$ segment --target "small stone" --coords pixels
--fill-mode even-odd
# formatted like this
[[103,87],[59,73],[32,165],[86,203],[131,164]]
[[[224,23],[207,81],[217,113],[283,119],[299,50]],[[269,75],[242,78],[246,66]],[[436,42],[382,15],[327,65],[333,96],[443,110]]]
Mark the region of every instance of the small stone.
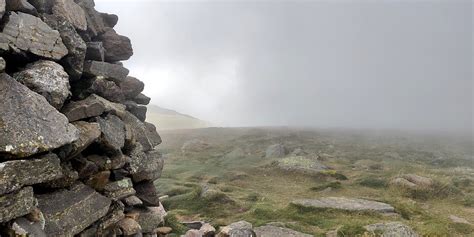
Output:
[[62,170],[59,158],[54,154],[46,154],[36,159],[7,161],[0,164],[0,195],[14,191],[26,186],[50,181],[62,177]]
[[52,189],[64,188],[72,186],[79,178],[79,176],[78,172],[73,169],[71,164],[72,163],[68,162],[66,163],[62,163],[61,165],[61,169],[62,175],[60,178],[47,182],[38,185],[41,187]]
[[85,15],[84,10],[72,0],[55,0],[55,4],[53,5],[52,10],[53,14],[61,16],[68,20],[75,28],[83,31],[87,30],[87,23]]
[[112,182],[111,182],[106,185],[103,190],[104,195],[114,200],[119,200],[124,198],[135,194],[135,190],[134,190],[132,182],[130,178],[126,178],[118,181]]
[[37,204],[37,202],[33,194],[33,187],[24,187],[24,188],[7,194],[0,197],[0,222],[6,222],[13,219],[18,217],[23,216],[29,213],[34,209]]
[[88,0],[75,0],[75,2],[83,8],[86,17],[87,25],[87,35],[89,39],[93,38],[102,33],[106,30],[106,26],[105,25],[102,17],[100,13],[94,9],[95,3],[94,5],[94,1]]
[[136,157],[132,156],[130,164],[132,169],[131,174],[132,172],[132,177],[134,182],[149,181],[153,181],[159,178],[161,175],[164,164],[164,160],[162,157],[160,152],[156,150],[153,150],[145,154],[145,156],[140,155]]
[[[126,80],[129,70],[119,65],[105,62],[95,61],[86,61],[84,65],[84,74],[91,77],[95,77],[100,76],[117,83],[121,83],[122,81]],[[123,90],[126,91],[127,93],[127,90]]]
[[86,57],[87,60],[91,60],[103,62],[104,60],[105,49],[104,48],[102,42],[98,41],[99,42],[87,42],[87,46]]
[[105,49],[105,60],[109,62],[113,62],[117,61],[126,60],[130,58],[133,54],[132,46],[129,38],[121,35],[117,34],[114,29],[108,28],[104,33],[98,36],[98,40],[102,41]]
[[163,223],[166,212],[161,204],[159,205],[161,206],[152,207],[148,207],[144,209],[140,209],[139,212],[138,222],[142,228],[143,233],[153,233],[154,230],[159,227],[160,224]]
[[219,232],[216,236],[219,237],[231,237],[229,236],[236,237],[256,237],[256,236],[252,229],[253,228],[251,223],[244,221],[240,221],[231,224],[227,226],[221,228]]
[[62,113],[65,114],[69,121],[71,122],[87,118],[99,116],[105,112],[105,107],[103,103],[98,99],[96,95],[92,95],[83,100],[77,101],[72,101],[65,105],[62,110]]
[[18,11],[26,13],[33,15],[37,15],[37,11],[34,6],[30,4],[27,0],[6,0],[6,10],[9,11]]
[[134,98],[132,100],[138,104],[147,105],[150,103],[151,98],[141,93]]
[[411,228],[399,222],[390,222],[388,223],[380,223],[372,224],[364,227],[367,229],[367,230],[375,234],[375,233],[383,237],[418,237],[419,235]]
[[133,195],[134,196],[131,196],[127,197],[122,200],[125,204],[125,205],[130,206],[134,206],[143,205],[143,203],[138,197]]
[[49,0],[28,0],[29,3],[34,6],[39,13],[45,13],[50,14],[52,13],[52,9],[54,2],[55,1]]
[[23,70],[14,74],[13,77],[18,81],[37,93],[45,97],[50,104],[57,109],[61,108],[66,100],[71,94],[68,74],[65,72],[62,66],[52,61],[40,60],[26,66]]
[[101,12],[102,19],[103,17],[104,24],[108,27],[112,28],[117,24],[118,20],[118,16],[114,14],[102,13]]
[[117,116],[109,114],[106,118],[102,119],[103,118],[98,118],[98,123],[100,128],[101,134],[100,139],[99,137],[99,142],[105,149],[110,150],[119,154],[122,147],[123,149],[125,142],[125,126],[123,122]]
[[136,78],[135,77],[127,76],[125,79],[120,81],[118,85],[121,88],[124,95],[126,99],[132,99],[139,95],[143,90],[144,88],[144,83]]
[[51,150],[76,141],[79,137],[79,132],[73,125],[69,123],[67,118],[48,103],[45,98],[32,91],[6,74],[0,74],[0,81],[0,114],[0,152],[19,157],[26,157],[34,154]]
[[48,236],[72,236],[79,233],[83,230],[102,217],[108,212],[111,201],[107,198],[99,194],[89,187],[81,183],[77,183],[69,189],[58,190],[58,191],[51,193],[37,195],[39,207],[42,211],[45,217],[46,221],[45,231]]
[[[11,13],[2,32],[0,33],[0,37],[7,41],[11,47],[17,48],[21,50],[30,52],[38,56],[58,60],[67,55],[68,51],[62,40],[58,31],[52,29],[40,19],[34,16],[20,12],[11,12]],[[37,39],[34,41],[30,39]]]
[[27,236],[42,237],[46,237],[46,233],[43,230],[40,223],[36,222],[31,222],[27,219],[23,217],[21,217],[16,219],[12,222],[11,227],[9,231],[11,235],[18,236]]
[[464,218],[453,215],[449,215],[449,219],[454,223],[466,224],[470,225],[471,223],[465,219]]
[[109,210],[107,214],[98,221],[97,220],[98,229],[97,236],[105,236],[108,231],[106,230],[111,228],[120,221],[125,218],[124,209],[125,208],[123,204],[119,201],[113,201],[111,205]]
[[127,110],[140,120],[140,121],[145,122],[146,118],[147,107],[142,105],[139,105],[132,101],[127,101],[124,103],[126,106]]
[[202,237],[211,237],[215,236],[216,229],[211,225],[208,223],[204,223],[199,230],[199,234],[200,233]]
[[93,188],[97,191],[101,191],[104,190],[104,189],[109,182],[109,180],[111,172],[107,170],[106,171],[102,171],[92,175],[85,181],[85,184]]
[[120,228],[122,231],[123,235],[128,236],[133,235],[139,233],[142,229],[138,222],[131,218],[125,218],[118,222],[119,229]]
[[100,76],[98,77],[90,78],[82,81],[83,84],[75,88],[73,87],[73,94],[80,98],[84,98],[92,94],[96,94],[110,101],[115,102],[122,102],[124,99],[121,89],[117,86],[115,82],[104,79],[104,77]]
[[165,235],[171,233],[173,229],[170,227],[159,227],[156,229],[156,233],[158,234]]
[[155,147],[162,143],[162,140],[159,134],[158,133],[156,128],[154,124],[146,122],[144,122],[146,129],[146,134],[151,143],[152,146]]
[[69,155],[70,157],[74,157],[78,155],[90,145],[95,141],[98,139],[101,134],[101,132],[100,127],[98,123],[91,123],[83,121],[77,121],[72,124],[79,130],[79,139],[71,144],[72,148],[71,147],[72,151]]
[[142,200],[145,205],[154,206],[159,206],[160,204],[159,195],[157,190],[153,183],[154,182],[146,181],[144,182],[136,183],[134,187],[136,191],[136,196],[141,200]]

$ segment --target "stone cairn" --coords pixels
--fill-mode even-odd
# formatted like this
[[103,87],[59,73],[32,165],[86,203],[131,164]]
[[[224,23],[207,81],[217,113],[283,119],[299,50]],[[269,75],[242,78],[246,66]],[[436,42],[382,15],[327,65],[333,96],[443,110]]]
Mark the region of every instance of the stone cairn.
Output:
[[116,15],[97,12],[93,0],[0,0],[0,227],[0,236],[156,236],[157,228],[163,223],[166,213],[160,202],[153,181],[160,177],[163,166],[163,159],[155,147],[162,142],[154,125],[145,122],[146,106],[151,99],[141,93],[144,88],[144,83],[129,75],[129,70],[123,67],[120,61],[129,59],[133,53],[130,41],[127,37],[117,34],[113,28],[119,19]]

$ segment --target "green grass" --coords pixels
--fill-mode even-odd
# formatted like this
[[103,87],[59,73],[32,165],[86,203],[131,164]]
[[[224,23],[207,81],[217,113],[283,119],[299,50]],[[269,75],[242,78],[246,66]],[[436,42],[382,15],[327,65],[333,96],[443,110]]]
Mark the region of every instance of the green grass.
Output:
[[[339,229],[339,236],[356,236],[362,234],[362,226],[387,221],[402,221],[416,230],[422,236],[448,236],[452,235],[465,236],[469,228],[462,225],[454,225],[446,218],[453,213],[474,220],[474,213],[467,209],[474,206],[471,177],[468,173],[461,177],[456,170],[432,164],[432,154],[426,151],[420,152],[418,146],[424,147],[422,150],[439,149],[438,145],[422,144],[409,140],[372,139],[368,137],[356,137],[335,135],[329,132],[325,134],[302,131],[294,132],[285,130],[249,129],[201,129],[162,134],[164,142],[163,147],[167,154],[162,178],[155,182],[159,191],[171,197],[163,201],[165,207],[175,213],[177,218],[188,217],[194,219],[203,219],[215,225],[224,225],[241,220],[250,221],[255,227],[271,222],[282,222],[286,227],[317,236],[324,236],[327,231]],[[399,216],[387,216],[371,213],[352,213],[337,211],[306,209],[288,204],[295,198],[315,198],[323,196],[341,196],[361,198],[382,201],[394,206]],[[310,154],[329,154],[319,160],[332,169],[316,175],[283,170],[277,167],[279,158],[263,158],[264,151],[267,146],[276,143],[285,143],[290,152],[294,147],[301,147]],[[435,185],[428,192],[408,193],[404,190],[396,189],[387,184],[401,173],[412,173],[436,179]],[[185,141],[196,137],[210,144],[210,148],[204,151],[187,154],[180,153],[180,147]],[[249,155],[236,159],[226,158],[225,154],[238,147],[242,148]],[[362,160],[374,161],[375,166],[366,170],[354,168],[353,163]],[[200,198],[203,184],[209,185],[216,191],[207,198]],[[452,157],[463,157],[460,150],[444,151]],[[388,151],[397,152],[401,158],[387,158],[383,155]],[[327,144],[328,140],[335,142],[331,149]],[[449,167],[455,166],[457,160],[453,158]],[[463,160],[458,164],[466,164]]]

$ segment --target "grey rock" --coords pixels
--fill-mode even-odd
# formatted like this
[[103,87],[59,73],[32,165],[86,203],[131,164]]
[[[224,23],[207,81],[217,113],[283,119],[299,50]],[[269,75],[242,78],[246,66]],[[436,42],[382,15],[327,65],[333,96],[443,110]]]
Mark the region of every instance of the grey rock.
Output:
[[100,127],[101,135],[99,139],[99,142],[104,148],[113,152],[120,152],[121,148],[123,148],[125,143],[125,126],[123,122],[117,116],[109,114],[104,118],[98,118],[98,123]]
[[52,9],[54,2],[55,1],[49,0],[28,0],[29,3],[34,6],[39,13],[45,13],[50,14],[52,13]]
[[130,158],[124,155],[119,153],[111,157],[98,155],[91,155],[86,157],[86,159],[92,162],[97,166],[99,170],[109,170],[122,168],[125,164],[126,163],[130,162]]
[[159,178],[161,175],[164,163],[164,159],[162,157],[160,152],[156,150],[152,150],[152,151],[145,153],[145,156],[141,155],[134,157],[132,155],[130,165],[132,168],[132,176],[134,182],[149,181],[153,181]]
[[105,112],[105,106],[102,100],[96,95],[91,95],[84,100],[76,101],[72,101],[67,104],[63,107],[61,112],[66,115],[70,122],[92,117],[100,116],[101,114]]
[[37,15],[37,11],[35,7],[32,5],[26,0],[6,0],[6,10],[9,11],[18,11],[34,15]]
[[390,205],[385,203],[374,201],[367,200],[363,199],[350,198],[340,197],[324,197],[316,199],[301,199],[290,202],[294,205],[313,208],[320,209],[331,209],[349,211],[358,212],[362,212],[366,211],[369,212],[388,213],[392,213],[396,210]]
[[6,61],[2,58],[4,57],[0,57],[0,73],[3,73],[5,71],[6,65]]
[[124,178],[124,179],[108,183],[104,188],[103,191],[104,195],[114,200],[119,200],[129,196],[135,195],[135,191],[133,187],[133,184],[130,178]]
[[3,17],[4,14],[6,9],[6,1],[4,0],[0,0],[0,18]]
[[159,134],[158,133],[156,128],[154,124],[146,122],[144,122],[146,129],[146,135],[150,141],[153,148],[154,147],[155,147],[162,143],[162,140]]
[[29,213],[34,209],[37,204],[37,202],[34,196],[32,187],[25,187],[21,189],[7,194],[0,197],[0,222],[6,222],[13,219],[18,217],[23,216]]
[[134,235],[141,232],[142,230],[141,226],[139,224],[136,220],[127,217],[127,218],[122,219],[118,224],[119,227],[122,231],[123,235],[128,236]]
[[268,146],[265,153],[265,157],[270,158],[280,158],[286,156],[287,152],[285,147],[281,144],[276,144]]
[[255,232],[257,237],[312,237],[313,235],[306,234],[299,232],[286,228],[269,225],[264,225],[266,226],[261,226],[253,229]]
[[157,191],[155,186],[152,181],[146,181],[138,183],[135,184],[136,196],[141,200],[142,200],[145,205],[154,206],[159,206],[160,204],[158,191]]
[[61,16],[69,21],[76,29],[84,31],[87,30],[87,23],[85,14],[83,9],[77,4],[72,0],[55,0],[55,4],[53,5],[52,10],[53,14]]
[[93,38],[102,33],[106,30],[106,26],[105,25],[102,17],[100,13],[94,9],[95,4],[93,0],[76,0],[75,2],[83,8],[85,15],[87,23],[87,33],[89,38]]
[[68,51],[67,55],[61,59],[61,63],[64,67],[66,71],[70,76],[71,81],[76,81],[80,79],[82,75],[84,62],[86,53],[86,44],[81,37],[76,31],[74,27],[71,23],[64,19],[60,17],[54,15],[50,15],[44,14],[42,18],[50,27],[58,31],[62,40]]
[[104,24],[108,27],[112,28],[117,24],[118,20],[118,16],[114,14],[102,13],[101,14],[101,15],[103,19]]
[[253,228],[251,223],[244,221],[238,221],[240,222],[236,222],[224,227],[222,227],[217,235],[217,237],[230,237],[228,236],[237,237],[256,237],[256,236],[255,232],[251,229]]
[[18,81],[37,93],[45,97],[50,104],[57,109],[61,108],[66,100],[71,94],[68,74],[65,72],[62,66],[52,61],[40,60],[26,66],[23,70],[14,74],[13,77]]
[[124,79],[118,82],[118,84],[122,91],[126,99],[132,99],[139,95],[143,90],[144,88],[144,83],[136,78],[134,77],[128,76]]
[[47,182],[43,183],[38,186],[42,187],[52,189],[64,188],[72,186],[79,179],[79,175],[77,171],[73,169],[73,168],[70,162],[66,162],[61,164],[61,170],[62,176],[57,179]]
[[144,122],[146,119],[147,106],[139,105],[132,101],[127,101],[123,103],[126,105],[126,109],[141,121]]
[[0,38],[4,41],[8,42],[10,48],[17,48],[21,50],[30,52],[38,56],[58,60],[68,54],[68,51],[62,40],[58,31],[54,30],[45,23],[40,18],[20,12],[11,12],[9,17],[3,30],[0,34]]
[[37,159],[7,161],[0,164],[0,195],[17,190],[24,186],[50,181],[58,178],[62,176],[62,170],[59,158],[54,154],[48,154],[42,156]]
[[150,103],[151,98],[141,93],[134,98],[132,100],[138,104],[147,105]]
[[86,45],[87,43],[86,59],[88,60],[99,61],[101,62],[105,60],[105,50],[103,46],[102,42],[98,41],[99,42],[87,42]]
[[5,74],[0,74],[0,101],[4,102],[0,104],[0,153],[3,153],[18,157],[24,157],[54,149],[75,141],[79,138],[79,132],[73,125],[69,123],[66,117],[57,111],[47,102],[45,98],[31,91],[25,86]]
[[[86,61],[84,65],[84,74],[91,77],[98,76],[104,77],[106,79],[113,81],[117,83],[120,83],[126,79],[129,72],[129,70],[120,65],[105,62],[95,61]],[[126,82],[125,82],[127,84],[131,84]]]
[[111,205],[109,211],[106,216],[103,217],[97,222],[98,226],[98,232],[95,234],[98,236],[107,236],[107,229],[113,228],[115,224],[116,224],[125,217],[124,210],[124,204],[119,201],[113,201]]
[[202,237],[214,237],[215,235],[216,230],[213,226],[208,223],[204,223],[199,230],[199,234],[200,233]]
[[143,205],[143,203],[137,196],[133,195],[128,197],[127,197],[122,200],[123,201],[125,205],[130,206],[136,206]]
[[10,229],[8,230],[9,234],[13,235],[14,236],[26,236],[41,237],[45,237],[47,236],[43,229],[42,228],[41,224],[37,222],[32,222],[27,219],[28,218],[21,217],[16,219],[12,222]]
[[134,140],[141,144],[143,152],[144,151],[149,151],[153,149],[157,141],[155,141],[153,137],[150,135],[153,135],[152,131],[149,131],[146,125],[137,118],[134,115],[127,111],[124,111],[117,115],[121,118],[124,123],[128,125],[130,129],[133,136]]
[[79,86],[73,87],[73,94],[78,98],[82,99],[92,94],[96,94],[110,101],[117,102],[121,103],[124,99],[124,97],[121,90],[115,82],[108,80],[101,76],[92,78],[84,79]]
[[126,60],[130,58],[133,54],[132,46],[129,38],[128,37],[117,34],[114,29],[110,28],[106,28],[108,29],[102,34],[98,36],[98,40],[102,41],[105,49],[105,60],[109,62],[113,62],[117,61]]
[[88,178],[92,175],[97,173],[99,170],[98,166],[93,162],[92,162],[87,159],[83,159],[82,157],[78,157],[74,159],[73,158],[72,162],[74,169],[78,172],[79,176],[80,179],[84,179]]
[[315,158],[303,156],[293,156],[291,157],[287,157],[280,160],[278,160],[278,167],[283,170],[288,171],[292,171],[300,173],[309,174],[317,174],[323,171],[330,170],[327,166],[323,164]]
[[108,212],[111,201],[98,193],[91,188],[81,183],[77,183],[69,189],[60,190],[52,193],[37,195],[39,207],[45,216],[46,222],[45,231],[48,236],[71,236],[79,233],[87,227],[102,217]]
[[379,234],[376,236],[387,237],[417,237],[419,236],[413,229],[406,225],[402,223],[398,222],[390,222],[388,223],[380,223],[372,224],[364,227],[367,229],[367,230],[375,234],[375,233]]
[[92,175],[84,182],[86,185],[91,187],[98,191],[100,191],[104,190],[104,189],[109,182],[111,172],[108,170],[104,171],[101,171],[97,173]]
[[74,157],[78,155],[90,145],[100,137],[101,133],[100,127],[98,123],[91,123],[83,121],[77,121],[72,124],[79,130],[80,136],[79,134],[79,139],[71,144],[72,148],[72,150],[70,154],[69,155],[70,157]]
[[161,204],[158,206],[151,207],[147,207],[144,209],[139,209],[139,213],[138,222],[142,228],[142,232],[145,233],[154,233],[154,230],[159,227],[162,222],[163,224],[164,218],[167,214],[162,205]]

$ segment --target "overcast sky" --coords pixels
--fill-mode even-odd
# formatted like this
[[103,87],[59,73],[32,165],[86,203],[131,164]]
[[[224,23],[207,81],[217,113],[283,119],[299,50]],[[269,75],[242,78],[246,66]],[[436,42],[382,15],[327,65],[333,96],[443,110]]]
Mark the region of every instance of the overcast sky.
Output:
[[152,103],[200,118],[219,126],[243,126],[276,125],[328,127],[428,129],[442,130],[473,131],[473,38],[472,0],[452,0],[437,1],[423,0],[399,0],[387,1],[373,0],[321,1],[174,1],[96,0],[97,10],[119,14],[118,32],[131,38],[135,55],[125,63],[133,75],[146,82],[145,93],[152,98]]

